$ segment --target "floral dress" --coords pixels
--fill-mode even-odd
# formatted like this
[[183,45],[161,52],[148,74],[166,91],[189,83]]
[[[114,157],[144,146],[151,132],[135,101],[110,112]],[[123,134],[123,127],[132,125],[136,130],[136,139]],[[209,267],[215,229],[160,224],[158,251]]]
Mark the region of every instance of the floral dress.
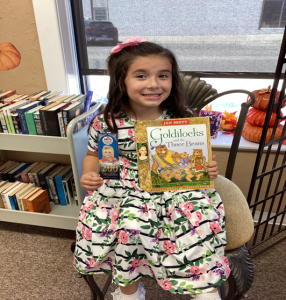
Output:
[[[226,244],[226,238],[224,208],[220,197],[215,190],[198,190],[148,193],[139,187],[133,120],[120,113],[115,116],[118,129],[119,157],[121,180],[104,180],[104,184],[96,191],[87,193],[81,208],[78,225],[76,230],[77,236],[74,264],[78,272],[85,274],[113,273],[113,283],[123,286],[128,285],[143,277],[155,279],[162,288],[176,294],[184,294],[209,292],[223,283],[230,274],[229,264],[224,251]],[[94,152],[98,152],[97,137],[97,132],[109,132],[102,115],[98,115],[93,122],[90,133],[88,149]],[[165,111],[159,119],[167,119],[172,118],[171,114]]]

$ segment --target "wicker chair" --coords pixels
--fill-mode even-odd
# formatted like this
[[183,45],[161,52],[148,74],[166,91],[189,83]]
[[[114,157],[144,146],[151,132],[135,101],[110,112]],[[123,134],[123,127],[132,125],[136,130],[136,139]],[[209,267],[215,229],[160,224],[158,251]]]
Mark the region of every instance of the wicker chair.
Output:
[[[237,124],[232,144],[230,150],[225,176],[220,176],[214,181],[215,188],[221,197],[225,207],[226,220],[227,240],[226,252],[229,260],[231,272],[227,282],[229,286],[227,295],[226,296],[224,285],[221,286],[221,295],[223,300],[238,300],[248,291],[253,281],[253,268],[250,256],[245,245],[250,239],[254,230],[252,217],[246,199],[239,188],[231,181],[233,170],[244,123],[249,106],[255,101],[255,97],[251,92],[244,90],[231,90],[218,94],[217,91],[204,81],[197,77],[187,76],[182,76],[187,97],[187,104],[194,116],[198,116],[201,109],[206,105],[218,98],[227,94],[236,93],[244,93],[249,95],[252,99],[251,103],[243,103]],[[91,290],[92,300],[98,299],[103,300],[113,277],[109,276],[102,290],[96,285],[93,275],[87,275],[77,274],[80,279],[82,276],[87,283]],[[75,249],[75,242],[70,248],[73,253]],[[243,223],[241,217],[243,214]]]

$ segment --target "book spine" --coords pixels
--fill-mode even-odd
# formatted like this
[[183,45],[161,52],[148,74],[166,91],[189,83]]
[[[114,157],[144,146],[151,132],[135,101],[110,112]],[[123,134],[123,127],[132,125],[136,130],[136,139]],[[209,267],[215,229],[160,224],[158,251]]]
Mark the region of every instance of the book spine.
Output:
[[8,129],[5,118],[3,110],[1,113],[0,111],[0,121],[2,126],[3,132],[4,133],[8,133]]
[[62,137],[66,137],[64,124],[63,119],[62,111],[58,112],[58,119],[60,130],[61,135]]
[[12,118],[10,111],[8,111],[8,116],[7,116],[10,128],[12,134],[15,134],[15,130]]
[[55,181],[58,194],[59,201],[60,205],[66,206],[67,205],[67,201],[66,200],[63,186],[62,179],[61,177],[55,177]]
[[88,91],[85,105],[84,110],[84,112],[88,111],[90,108],[91,103],[93,94],[93,91]]
[[67,128],[69,120],[68,121],[68,116],[67,111],[63,111],[62,114],[63,112],[63,120],[65,131],[65,136],[67,133]]
[[62,183],[64,191],[64,193],[67,205],[71,205],[70,202],[68,191],[68,185],[66,181],[63,181]]
[[47,117],[46,119],[45,111],[40,109],[40,111],[39,109],[40,117],[43,133],[46,136],[50,135],[49,134],[48,126]]
[[40,117],[40,116],[39,112],[35,112],[37,113],[34,113],[33,118],[34,116],[34,121],[36,129],[37,135],[44,135],[42,128]]
[[43,190],[48,189],[47,183],[45,178],[44,174],[38,174],[39,185]]
[[39,181],[37,173],[32,173],[33,181],[34,182],[36,187],[40,187]]
[[0,208],[5,209],[2,197],[1,196],[0,194]]
[[8,195],[2,194],[2,198],[5,209],[12,209],[10,203],[9,198],[8,200]]
[[15,129],[15,133],[18,134],[22,134],[22,131],[20,122],[18,114],[16,114],[12,116],[12,121]]
[[74,200],[77,206],[79,206],[79,204],[76,188],[74,179],[73,177],[71,181],[72,183],[72,189]]
[[59,200],[58,196],[57,191],[54,180],[53,178],[49,177],[49,183],[51,191],[52,202],[53,200],[54,204],[59,205],[60,203],[59,204]]
[[12,132],[9,120],[7,115],[4,113],[4,116],[8,131],[8,133],[12,133]]
[[51,203],[53,200],[51,188],[49,182],[49,177],[47,176],[45,177],[47,185],[48,195]]
[[61,136],[58,120],[57,115],[57,111],[46,111],[47,121],[48,122],[49,134],[51,136]]
[[1,122],[0,123],[0,133],[3,133],[3,130]]
[[33,135],[37,135],[37,130],[35,124],[34,117],[34,113],[30,113],[32,114],[29,114],[30,122],[30,126],[31,134]]
[[27,173],[23,173],[19,174],[21,175],[22,182],[26,183],[30,183],[30,181],[29,177]]
[[34,181],[33,177],[31,173],[28,173],[28,178],[29,176],[30,183],[34,183]]
[[12,210],[16,210],[15,205],[13,200],[13,196],[8,196],[8,201],[9,199],[10,205]]

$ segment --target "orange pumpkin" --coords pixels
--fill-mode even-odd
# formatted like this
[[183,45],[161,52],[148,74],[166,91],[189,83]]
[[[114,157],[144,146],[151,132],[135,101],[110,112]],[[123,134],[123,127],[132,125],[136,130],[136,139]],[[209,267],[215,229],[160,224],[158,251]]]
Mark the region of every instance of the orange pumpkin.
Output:
[[[255,126],[263,126],[265,121],[266,113],[266,111],[264,111],[254,108],[250,108],[247,114],[246,121],[252,125]],[[273,127],[275,123],[276,115],[276,114],[274,111],[271,115],[270,124],[269,122],[269,127]],[[282,119],[278,121],[279,123],[283,121]],[[281,115],[282,116],[283,116],[282,112]]]
[[[242,136],[242,137],[251,142],[259,143],[260,141],[263,129],[263,127],[259,127],[253,126],[249,123],[247,122],[246,121],[243,129]],[[276,139],[280,138],[282,134],[283,126],[280,124],[278,124],[275,134],[274,139]],[[267,134],[266,137],[266,142],[269,142],[272,134],[273,128],[268,128]],[[284,146],[286,144],[286,140],[284,140],[283,142]]]
[[21,58],[21,56],[19,52],[15,47],[15,46],[8,42],[4,42],[6,43],[0,43],[0,71],[6,71],[12,69],[16,67],[20,64]]
[[[269,85],[268,88],[264,88],[260,90],[256,90],[252,92],[255,96],[256,99],[254,105],[253,103],[252,107],[262,110],[267,110],[270,96],[271,94],[271,90]],[[278,103],[280,93],[278,90],[275,97],[275,103]],[[285,96],[283,100],[282,106],[283,108],[286,104],[286,98]],[[251,99],[249,95],[247,98],[247,102],[251,102]]]

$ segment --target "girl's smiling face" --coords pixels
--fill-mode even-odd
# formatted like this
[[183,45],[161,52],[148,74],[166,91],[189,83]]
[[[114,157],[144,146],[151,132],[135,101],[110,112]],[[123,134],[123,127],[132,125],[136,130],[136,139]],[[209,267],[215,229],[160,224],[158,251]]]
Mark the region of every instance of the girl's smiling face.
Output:
[[147,152],[146,147],[144,146],[142,146],[139,150],[140,155],[142,156],[146,156]]
[[131,64],[128,70],[125,80],[125,84],[131,108],[136,112],[143,108],[159,107],[161,103],[167,99],[171,92],[172,86],[172,66],[169,60],[165,57],[155,56],[140,57],[136,58]]

